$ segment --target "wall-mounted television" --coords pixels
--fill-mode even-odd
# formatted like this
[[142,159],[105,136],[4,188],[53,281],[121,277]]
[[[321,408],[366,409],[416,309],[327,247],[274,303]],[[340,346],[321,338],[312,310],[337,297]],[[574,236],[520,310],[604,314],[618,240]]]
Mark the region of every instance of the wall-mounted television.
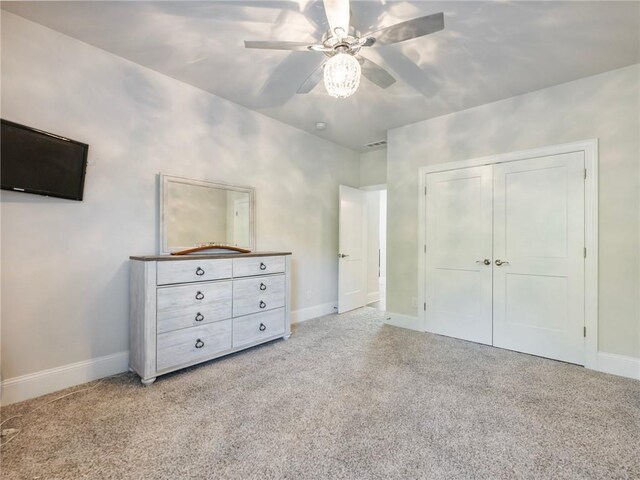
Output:
[[82,201],[87,160],[88,145],[74,140],[1,119],[0,142],[0,185],[2,189],[30,193]]

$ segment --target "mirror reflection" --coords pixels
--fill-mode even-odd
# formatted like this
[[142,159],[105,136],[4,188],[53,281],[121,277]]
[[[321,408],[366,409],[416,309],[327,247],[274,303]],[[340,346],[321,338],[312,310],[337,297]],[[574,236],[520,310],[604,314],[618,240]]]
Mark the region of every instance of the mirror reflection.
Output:
[[163,176],[162,181],[163,190],[162,195],[163,206],[161,235],[163,235],[163,253],[209,244],[235,246],[253,250],[252,231],[252,217],[253,189],[245,187],[237,187],[175,177]]

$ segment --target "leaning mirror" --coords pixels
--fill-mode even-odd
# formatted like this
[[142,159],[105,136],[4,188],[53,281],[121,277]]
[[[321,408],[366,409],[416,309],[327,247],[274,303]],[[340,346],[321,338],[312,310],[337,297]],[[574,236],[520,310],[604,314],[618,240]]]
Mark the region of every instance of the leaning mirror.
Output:
[[169,253],[210,244],[239,247],[254,251],[255,247],[254,208],[255,197],[253,188],[221,184],[212,182],[160,174],[160,253]]

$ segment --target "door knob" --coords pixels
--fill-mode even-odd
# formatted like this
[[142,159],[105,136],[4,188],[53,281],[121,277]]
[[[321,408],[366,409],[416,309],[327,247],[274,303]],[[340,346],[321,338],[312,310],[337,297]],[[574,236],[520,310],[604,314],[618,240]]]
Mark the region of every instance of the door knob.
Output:
[[344,258],[349,256],[350,255],[342,254],[338,254],[339,259],[340,258]]
[[485,265],[490,265],[491,263],[490,259],[485,259],[483,260],[476,260],[476,263],[481,264],[481,263]]
[[507,261],[503,261],[499,259],[497,259],[496,258],[495,263],[497,266],[501,266],[505,264],[509,264],[509,262]]

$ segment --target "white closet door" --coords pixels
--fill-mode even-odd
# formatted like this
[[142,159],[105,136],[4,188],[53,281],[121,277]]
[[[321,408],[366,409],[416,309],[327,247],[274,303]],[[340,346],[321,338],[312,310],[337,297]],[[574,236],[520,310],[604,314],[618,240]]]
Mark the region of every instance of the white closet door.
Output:
[[453,171],[428,174],[426,180],[427,188],[426,211],[426,239],[427,245],[426,268],[426,330],[431,332],[487,344],[492,344],[492,166],[482,166]]
[[582,152],[578,152],[494,165],[494,288],[493,341],[495,346],[584,365],[584,258],[584,160]]

